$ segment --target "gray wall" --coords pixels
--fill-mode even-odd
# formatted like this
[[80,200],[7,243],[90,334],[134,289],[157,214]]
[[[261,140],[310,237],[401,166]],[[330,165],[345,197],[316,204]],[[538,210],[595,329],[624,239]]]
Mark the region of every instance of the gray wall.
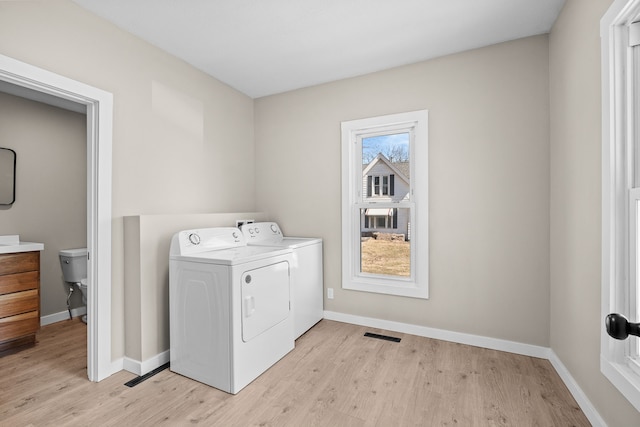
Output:
[[551,226],[550,230],[551,242],[551,347],[610,426],[623,426],[640,425],[640,415],[600,372],[600,335],[603,322],[601,315],[601,103],[600,43],[599,21],[613,1],[609,0],[580,1],[568,0],[550,35],[551,151]]
[[[86,116],[58,108],[6,94],[0,92],[0,147],[10,148],[17,152],[16,183],[16,202],[9,206],[0,206],[0,235],[19,234],[22,240],[44,243],[45,249],[41,254],[41,316],[67,311],[67,286],[63,280],[58,255],[60,249],[86,247],[86,182]],[[82,305],[80,291],[75,287],[76,292],[73,296],[72,307]]]
[[[549,346],[549,122],[548,37],[542,35],[346,80],[259,99],[255,102],[256,157],[262,160],[256,165],[258,210],[269,212],[282,226],[285,234],[323,237],[325,247],[325,286],[334,288],[335,300],[325,300],[325,310],[402,322],[544,346]],[[424,300],[367,293],[341,289],[341,145],[340,121],[421,109],[429,109],[430,300]]]
[[[195,69],[184,62],[132,36],[81,8],[71,1],[30,1],[26,2],[0,2],[0,53],[107,91],[114,94],[112,244],[112,358],[125,356],[125,348],[123,216],[131,215],[254,211],[254,177],[253,100]],[[37,241],[42,240],[38,234],[29,237]],[[36,175],[28,179],[38,180]]]

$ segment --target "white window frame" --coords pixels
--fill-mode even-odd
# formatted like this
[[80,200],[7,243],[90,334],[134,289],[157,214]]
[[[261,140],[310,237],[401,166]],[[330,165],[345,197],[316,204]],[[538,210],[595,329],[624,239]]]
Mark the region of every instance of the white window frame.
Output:
[[[616,0],[601,20],[602,64],[602,302],[601,310],[602,319],[611,312],[623,314],[632,321],[637,322],[636,273],[639,262],[636,256],[636,228],[632,219],[635,215],[636,204],[632,201],[638,194],[634,188],[634,167],[638,144],[638,103],[640,92],[637,87],[638,81],[632,77],[640,71],[640,67],[629,44],[629,34],[628,25],[637,20],[640,15],[640,0]],[[640,411],[640,375],[637,368],[638,345],[636,336],[622,341],[611,338],[606,332],[603,319],[601,334],[601,371],[622,394]]]
[[[416,111],[342,122],[342,288],[353,290],[426,299],[428,299],[429,259],[428,175],[428,110]],[[411,240],[411,274],[409,278],[390,276],[374,275],[360,272],[360,253],[361,231],[360,227],[361,209],[373,207],[378,208],[410,208]],[[410,191],[407,200],[397,202],[368,200],[362,189],[362,155],[361,142],[362,138],[378,134],[404,133],[410,133]]]

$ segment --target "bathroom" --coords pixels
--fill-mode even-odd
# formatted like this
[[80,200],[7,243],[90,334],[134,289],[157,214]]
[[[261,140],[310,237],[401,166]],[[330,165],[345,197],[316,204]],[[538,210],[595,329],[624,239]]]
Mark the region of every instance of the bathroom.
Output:
[[87,180],[86,117],[84,113],[67,110],[6,93],[0,91],[0,147],[11,149],[16,152],[16,189],[15,202],[11,205],[0,205],[0,235],[19,235],[21,240],[43,243],[44,249],[40,255],[40,313],[42,325],[69,319],[69,308],[74,317],[81,316],[86,313],[79,287],[64,282],[59,257],[59,250],[86,247],[87,212],[86,191]]

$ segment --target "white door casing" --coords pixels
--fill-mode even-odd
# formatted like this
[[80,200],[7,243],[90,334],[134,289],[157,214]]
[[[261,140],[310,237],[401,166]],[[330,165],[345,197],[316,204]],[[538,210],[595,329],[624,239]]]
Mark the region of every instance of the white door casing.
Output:
[[97,382],[120,370],[111,360],[111,238],[112,154],[113,97],[111,93],[25,63],[0,54],[0,81],[20,89],[42,95],[41,101],[56,105],[56,100],[60,100],[60,106],[71,103],[86,107],[87,127],[87,235],[88,261],[87,270],[88,278],[87,313],[88,317],[87,350],[87,372],[89,380]]

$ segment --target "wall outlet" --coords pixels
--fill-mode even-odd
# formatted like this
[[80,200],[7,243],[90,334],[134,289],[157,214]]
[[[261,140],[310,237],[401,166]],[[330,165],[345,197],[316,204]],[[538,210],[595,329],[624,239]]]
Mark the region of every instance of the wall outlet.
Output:
[[238,228],[243,225],[248,224],[254,223],[254,220],[252,219],[245,219],[241,220],[236,220],[236,227],[238,227]]
[[334,297],[334,295],[333,288],[327,288],[327,298],[329,299],[333,299]]

